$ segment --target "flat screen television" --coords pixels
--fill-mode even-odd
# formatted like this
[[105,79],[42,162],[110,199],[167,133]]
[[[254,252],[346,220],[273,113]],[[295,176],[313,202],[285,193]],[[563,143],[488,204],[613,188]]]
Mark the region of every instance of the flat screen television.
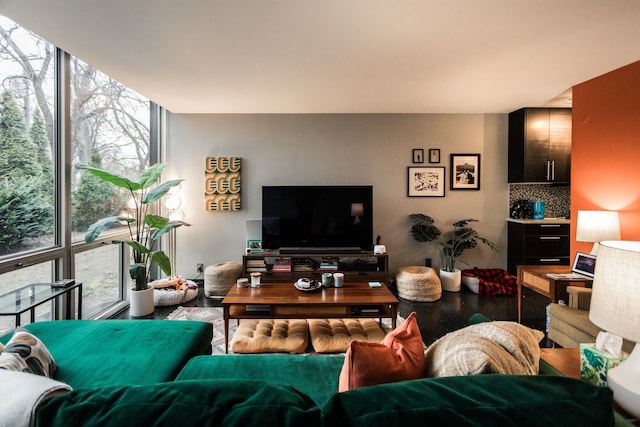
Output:
[[371,251],[373,244],[373,225],[372,186],[262,186],[262,248],[268,250],[278,250],[282,253],[310,252],[331,253],[344,253],[358,251]]

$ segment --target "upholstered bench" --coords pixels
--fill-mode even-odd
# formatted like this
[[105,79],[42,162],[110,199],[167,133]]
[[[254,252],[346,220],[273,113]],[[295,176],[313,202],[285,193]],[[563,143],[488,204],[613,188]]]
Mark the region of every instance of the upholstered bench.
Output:
[[381,328],[378,321],[373,319],[308,319],[310,337],[313,349],[319,353],[337,353],[346,352],[351,341],[360,341],[381,343],[385,336],[385,332]]
[[307,321],[303,319],[285,320],[281,319],[271,320],[267,320],[245,319],[240,322],[236,331],[233,336],[231,347],[232,352],[237,353],[302,353],[306,351],[309,341],[309,334]]
[[211,265],[205,269],[204,280],[204,292],[206,297],[224,297],[242,273],[242,263],[235,261],[228,261]]
[[404,299],[412,301],[431,302],[439,300],[442,295],[442,287],[440,279],[434,269],[429,267],[410,266],[400,268],[396,276],[396,287],[398,292],[398,296]]

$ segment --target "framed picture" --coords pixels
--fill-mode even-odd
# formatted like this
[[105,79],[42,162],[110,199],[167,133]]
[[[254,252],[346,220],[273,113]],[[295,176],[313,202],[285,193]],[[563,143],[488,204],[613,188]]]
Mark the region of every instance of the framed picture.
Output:
[[480,154],[451,154],[450,168],[451,172],[450,190],[480,190]]
[[440,149],[429,149],[429,163],[440,163]]
[[408,197],[445,197],[445,167],[408,167],[408,182],[407,193]]
[[413,149],[412,153],[413,163],[424,163],[424,150],[422,149]]
[[262,252],[262,240],[247,240],[247,249],[250,250],[250,253],[261,252]]

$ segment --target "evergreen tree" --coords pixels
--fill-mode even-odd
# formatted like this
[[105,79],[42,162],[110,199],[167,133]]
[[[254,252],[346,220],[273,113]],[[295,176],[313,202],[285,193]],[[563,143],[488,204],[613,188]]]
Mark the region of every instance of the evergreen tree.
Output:
[[[84,173],[81,177],[72,199],[72,207],[73,211],[72,220],[72,224],[74,231],[86,231],[89,225],[106,216],[111,214],[114,209],[114,186],[108,182],[102,180],[98,177],[92,174]],[[90,166],[97,168],[102,168],[102,159],[99,153],[94,149],[91,154],[91,159]]]
[[47,138],[45,124],[40,110],[36,108],[34,112],[33,122],[29,132],[31,142],[37,147],[36,160],[39,164],[41,168],[43,177],[43,181],[45,181],[45,190],[47,187],[53,196],[53,166],[50,145],[50,143]]
[[10,92],[6,91],[2,94],[0,104],[0,174],[5,177],[35,179],[40,179],[42,174],[42,168],[37,160],[38,151],[38,147],[28,138],[24,119]]

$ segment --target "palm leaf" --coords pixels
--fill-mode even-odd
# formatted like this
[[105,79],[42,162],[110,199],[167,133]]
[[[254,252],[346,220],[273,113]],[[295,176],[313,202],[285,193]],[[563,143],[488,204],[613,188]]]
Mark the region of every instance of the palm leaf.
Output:
[[124,221],[128,222],[132,222],[135,220],[127,216],[113,216],[111,217],[103,218],[97,221],[93,224],[89,226],[85,235],[85,243],[91,243],[104,231],[108,229],[117,223]]
[[109,182],[119,187],[124,188],[130,191],[136,191],[142,188],[140,184],[130,180],[128,178],[124,177],[96,168],[85,165],[76,165],[76,169],[86,170],[92,174],[98,177],[104,181]]

